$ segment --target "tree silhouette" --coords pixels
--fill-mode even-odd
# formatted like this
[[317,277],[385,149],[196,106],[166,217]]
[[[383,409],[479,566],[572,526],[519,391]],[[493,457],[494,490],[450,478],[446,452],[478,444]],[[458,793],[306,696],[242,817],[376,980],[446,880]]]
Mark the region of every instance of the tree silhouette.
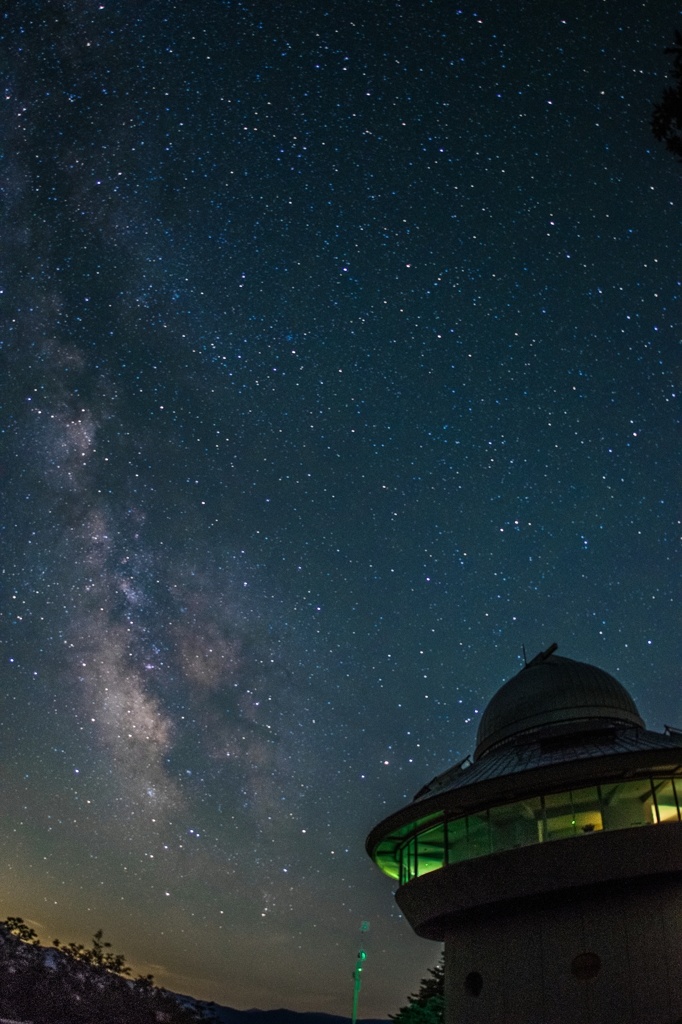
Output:
[[408,996],[408,1005],[403,1007],[394,1015],[389,1015],[396,1024],[444,1024],[444,966],[443,953],[441,959],[435,967],[428,970],[431,977],[427,977],[421,980],[418,992]]
[[667,149],[682,161],[682,34],[676,29],[674,45],[666,48],[665,53],[674,55],[673,66],[670,72],[671,77],[675,80],[676,85],[665,89],[662,98],[654,107],[651,123],[652,132],[657,139],[664,142]]
[[9,916],[4,922],[0,922],[0,926],[4,927],[9,933],[14,935],[19,938],[22,942],[36,946],[40,944],[37,934],[34,929],[30,928],[21,917],[13,917]]
[[[125,956],[121,954],[115,954],[104,952],[105,948],[111,947],[111,943],[107,942],[102,943],[103,931],[101,928],[93,937],[93,945],[90,950],[81,944],[71,943],[67,946],[61,944],[59,939],[53,939],[53,945],[67,955],[76,960],[101,967],[113,973],[121,975],[129,975],[131,969],[125,965]],[[153,976],[149,975],[148,980],[153,980]]]
[[125,976],[130,973],[123,955],[109,952],[110,943],[104,942],[102,929],[94,935],[91,949],[75,942],[65,946],[55,939],[52,949],[40,945],[36,932],[19,917],[9,917],[0,923],[0,1018],[43,1024],[135,1024],[196,1024],[208,1018],[201,1010],[180,1003],[174,994],[153,986],[151,975],[133,980]]

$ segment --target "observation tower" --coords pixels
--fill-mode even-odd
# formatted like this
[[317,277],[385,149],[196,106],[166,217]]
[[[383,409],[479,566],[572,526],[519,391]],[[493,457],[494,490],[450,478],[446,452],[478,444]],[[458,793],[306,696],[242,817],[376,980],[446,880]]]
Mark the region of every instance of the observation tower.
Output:
[[412,802],[377,825],[368,836],[366,850],[382,871],[397,881],[396,901],[417,935],[445,943],[445,1024],[682,1024],[682,733],[667,726],[665,734],[648,731],[631,696],[615,678],[597,667],[555,655],[555,643],[500,688],[481,716],[474,755],[444,772],[421,789]]

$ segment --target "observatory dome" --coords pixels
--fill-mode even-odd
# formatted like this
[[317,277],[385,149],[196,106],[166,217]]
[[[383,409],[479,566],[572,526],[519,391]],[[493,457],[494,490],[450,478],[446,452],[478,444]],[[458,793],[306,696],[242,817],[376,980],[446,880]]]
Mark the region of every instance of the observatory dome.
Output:
[[603,724],[646,727],[633,700],[625,688],[611,675],[600,668],[553,654],[554,646],[547,652],[539,655],[500,688],[487,705],[479,724],[475,760],[501,743],[531,731],[536,734],[546,728],[553,732],[560,726],[578,728],[602,719]]

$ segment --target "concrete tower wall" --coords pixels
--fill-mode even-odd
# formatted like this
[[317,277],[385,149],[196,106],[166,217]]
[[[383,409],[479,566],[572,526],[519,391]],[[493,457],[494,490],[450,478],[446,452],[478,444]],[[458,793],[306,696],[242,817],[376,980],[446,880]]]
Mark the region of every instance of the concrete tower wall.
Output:
[[574,892],[569,900],[558,897],[538,901],[513,911],[459,923],[445,938],[446,1024],[682,1024],[682,881],[677,876],[628,885],[605,892],[587,891],[580,895]]

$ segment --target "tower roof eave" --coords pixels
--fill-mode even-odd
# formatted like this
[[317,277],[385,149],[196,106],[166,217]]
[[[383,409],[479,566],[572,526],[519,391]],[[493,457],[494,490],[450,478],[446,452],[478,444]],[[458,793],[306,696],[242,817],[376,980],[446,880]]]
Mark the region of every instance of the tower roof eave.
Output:
[[491,752],[479,761],[457,771],[455,777],[450,769],[432,782],[425,793],[378,824],[367,837],[366,848],[371,857],[379,842],[391,834],[440,811],[456,816],[467,814],[484,807],[507,803],[533,795],[652,772],[682,775],[682,737],[665,735],[638,729],[624,729],[608,741],[595,739],[561,750],[543,749],[542,741],[517,747],[510,746]]

